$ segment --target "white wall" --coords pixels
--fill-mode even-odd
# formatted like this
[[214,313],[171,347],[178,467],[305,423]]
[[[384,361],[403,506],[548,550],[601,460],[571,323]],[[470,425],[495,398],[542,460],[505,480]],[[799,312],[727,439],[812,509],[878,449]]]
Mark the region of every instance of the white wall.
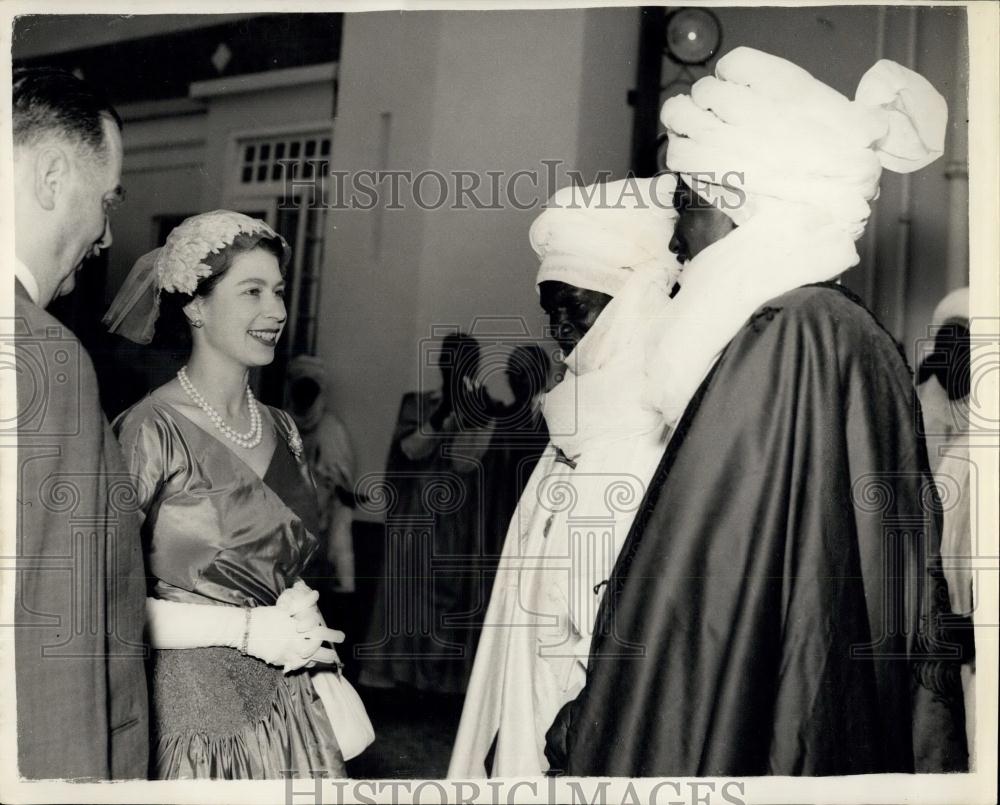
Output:
[[[400,391],[416,382],[410,361],[420,277],[419,263],[424,233],[424,216],[419,212],[367,211],[344,208],[330,212],[320,307],[322,315],[318,330],[318,353],[325,358],[334,383],[334,400],[354,438],[363,472],[382,466]],[[439,14],[372,14],[349,15],[345,21],[336,121],[331,164],[334,172],[424,167],[428,163],[433,96],[436,79],[436,49],[440,34]]]
[[226,205],[232,194],[226,191],[234,186],[237,166],[233,144],[233,135],[239,133],[332,120],[334,91],[332,82],[324,80],[319,82],[230,94],[216,95],[206,99],[207,111],[205,122],[206,157],[203,169],[201,209],[206,212]]

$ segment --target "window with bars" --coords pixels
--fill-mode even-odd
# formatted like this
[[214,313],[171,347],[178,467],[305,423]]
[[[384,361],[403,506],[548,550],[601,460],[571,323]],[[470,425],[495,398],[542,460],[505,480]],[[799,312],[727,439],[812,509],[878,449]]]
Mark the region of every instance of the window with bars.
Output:
[[271,405],[282,406],[287,363],[295,356],[301,354],[315,354],[319,319],[320,286],[324,261],[324,246],[327,210],[317,205],[303,205],[299,207],[278,207],[275,228],[293,247],[293,259],[286,273],[285,301],[287,316],[285,330],[273,362],[262,370],[257,391],[259,398]]
[[274,405],[282,406],[287,362],[297,354],[315,352],[319,320],[320,286],[324,263],[324,244],[327,214],[321,199],[311,192],[299,193],[287,183],[292,179],[310,186],[329,174],[332,146],[332,130],[329,126],[236,135],[234,142],[236,159],[227,181],[226,201],[235,209],[248,210],[266,206],[271,213],[257,216],[269,221],[292,247],[292,260],[286,271],[285,301],[287,316],[285,329],[273,362],[261,370],[255,382],[255,390],[261,400]]
[[241,142],[240,184],[244,186],[279,183],[289,179],[309,179],[315,175],[322,176],[328,174],[331,148],[330,136],[316,135],[298,135],[264,138]]
[[283,234],[300,254],[296,263],[300,268],[290,280],[286,293],[290,331],[285,345],[291,355],[315,352],[319,317],[320,281],[324,258],[326,210],[316,205],[308,207],[278,209],[277,230]]

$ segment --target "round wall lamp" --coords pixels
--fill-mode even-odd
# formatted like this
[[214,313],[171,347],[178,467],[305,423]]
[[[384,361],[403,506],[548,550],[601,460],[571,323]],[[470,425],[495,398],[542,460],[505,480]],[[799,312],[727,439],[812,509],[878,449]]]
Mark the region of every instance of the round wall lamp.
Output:
[[703,65],[717,53],[721,44],[721,26],[716,16],[709,10],[700,7],[680,8],[667,15],[664,24],[664,49],[667,56],[677,63],[688,66]]

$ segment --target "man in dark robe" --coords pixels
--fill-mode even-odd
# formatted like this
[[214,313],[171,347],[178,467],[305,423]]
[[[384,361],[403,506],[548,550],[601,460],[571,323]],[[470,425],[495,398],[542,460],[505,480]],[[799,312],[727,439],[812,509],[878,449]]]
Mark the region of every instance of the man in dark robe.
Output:
[[14,72],[13,117],[15,157],[15,348],[18,414],[15,645],[18,765],[21,777],[89,780],[147,777],[148,721],[143,638],[145,587],[135,496],[120,450],[101,409],[93,364],[77,339],[43,308],[55,297],[72,291],[81,263],[112,243],[106,211],[121,194],[119,183],[122,161],[121,120],[97,89],[69,74],[51,70]]
[[[650,369],[653,382],[660,377],[664,416],[676,415],[677,426],[610,578],[592,645],[586,687],[560,713],[548,734],[546,752],[552,767],[574,776],[844,775],[861,773],[962,771],[967,763],[958,647],[940,636],[949,598],[940,566],[941,511],[920,433],[910,371],[895,341],[854,297],[827,280],[858,261],[852,245],[877,187],[879,161],[857,159],[858,174],[808,176],[818,200],[814,206],[795,197],[797,174],[773,174],[766,159],[782,162],[761,137],[761,162],[745,172],[745,204],[735,211],[718,202],[728,188],[698,184],[692,172],[720,166],[720,141],[755,146],[766,122],[754,128],[754,108],[782,106],[794,85],[813,118],[788,118],[789,127],[869,114],[785,61],[741,47],[722,59],[697,108],[687,96],[664,107],[663,118],[671,137],[666,163],[682,175],[676,206],[680,214],[671,249],[687,263],[667,340],[686,349]],[[883,166],[913,170],[939,154],[944,124],[924,125],[915,115],[902,121],[914,126],[907,142],[929,150],[898,148],[889,130],[873,148]],[[879,86],[902,85],[921,95],[924,111],[942,107],[921,77],[895,65]],[[805,144],[806,156],[794,165],[822,164],[823,131]],[[864,122],[877,132],[883,119],[875,108]],[[861,204],[823,207],[833,197]],[[896,147],[894,163],[878,151]]]

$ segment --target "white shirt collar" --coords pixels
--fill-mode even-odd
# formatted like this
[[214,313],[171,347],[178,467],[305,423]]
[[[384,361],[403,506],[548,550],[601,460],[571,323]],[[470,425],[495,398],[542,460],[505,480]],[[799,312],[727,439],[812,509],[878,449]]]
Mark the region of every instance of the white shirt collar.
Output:
[[36,305],[38,304],[40,293],[37,280],[25,264],[19,259],[15,257],[14,272],[16,279],[20,282]]

